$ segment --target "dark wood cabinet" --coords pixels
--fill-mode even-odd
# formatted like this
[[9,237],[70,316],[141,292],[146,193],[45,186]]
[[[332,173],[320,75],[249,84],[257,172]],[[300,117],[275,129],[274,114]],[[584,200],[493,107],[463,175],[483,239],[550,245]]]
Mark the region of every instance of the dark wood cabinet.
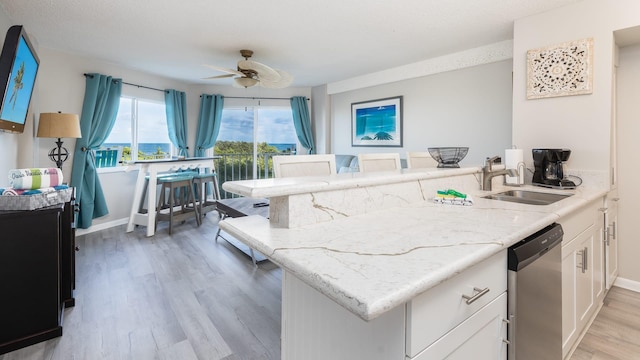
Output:
[[66,306],[74,306],[73,290],[75,286],[75,249],[74,206],[73,202],[31,211],[0,211],[0,354],[8,352],[62,335],[62,312]]
[[73,293],[75,286],[75,254],[76,250],[75,237],[75,216],[77,208],[75,201],[75,195],[72,195],[71,200],[64,204],[64,210],[61,216],[61,222],[60,261],[60,300],[62,308],[68,308],[75,306],[75,299]]

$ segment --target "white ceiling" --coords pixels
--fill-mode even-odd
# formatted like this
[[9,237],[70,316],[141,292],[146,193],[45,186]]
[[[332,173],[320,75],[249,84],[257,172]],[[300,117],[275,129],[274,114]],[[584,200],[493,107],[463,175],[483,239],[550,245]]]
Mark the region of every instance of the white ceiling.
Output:
[[287,71],[294,76],[294,86],[317,86],[506,40],[513,39],[513,20],[579,1],[579,0],[323,0],[315,1],[293,0],[0,0],[0,4],[13,24],[22,24],[39,46],[100,59],[150,73],[158,74],[192,83],[231,84],[231,79],[207,80],[201,78],[223,74],[202,65],[209,64],[235,69],[240,49],[254,49],[253,60]]

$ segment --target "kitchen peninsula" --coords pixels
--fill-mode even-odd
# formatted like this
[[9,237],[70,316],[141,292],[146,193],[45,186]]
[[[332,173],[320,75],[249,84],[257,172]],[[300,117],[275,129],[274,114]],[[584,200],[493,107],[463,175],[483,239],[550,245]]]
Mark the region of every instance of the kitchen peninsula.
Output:
[[[254,216],[225,220],[220,223],[221,228],[266,256],[283,268],[283,286],[282,359],[344,359],[355,358],[378,359],[425,359],[446,354],[456,341],[472,337],[461,324],[471,320],[495,330],[488,332],[490,341],[479,339],[478,344],[491,343],[488,352],[507,354],[501,338],[506,332],[502,320],[506,318],[506,250],[509,246],[604,195],[604,190],[582,187],[570,193],[574,195],[547,206],[526,205],[485,199],[479,188],[480,168],[457,169],[419,169],[379,173],[350,173],[324,177],[289,178],[228,182],[222,186],[227,191],[254,198],[270,198],[270,219]],[[474,206],[435,204],[432,199],[437,190],[449,188],[469,193],[474,197]],[[461,291],[474,301],[460,313]],[[488,283],[475,289],[467,284],[469,280]],[[469,346],[477,354],[476,343],[471,341]],[[490,288],[480,296],[480,290]]]

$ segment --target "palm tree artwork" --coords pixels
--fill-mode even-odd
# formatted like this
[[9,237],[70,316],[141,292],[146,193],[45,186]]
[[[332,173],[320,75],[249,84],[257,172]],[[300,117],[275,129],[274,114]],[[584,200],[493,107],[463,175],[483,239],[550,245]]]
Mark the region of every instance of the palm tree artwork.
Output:
[[393,136],[392,133],[395,132],[395,118],[396,110],[395,105],[378,106],[358,109],[356,113],[358,124],[358,133],[360,140],[393,140]]
[[374,140],[393,140],[393,136],[390,134],[384,131],[381,131],[375,134]]
[[15,106],[18,99],[18,93],[24,86],[23,79],[25,68],[25,64],[26,63],[22,62],[19,69],[16,74],[16,75],[13,80],[14,84],[13,88],[13,92],[9,100],[10,103],[12,103],[12,109],[15,109]]
[[402,147],[402,96],[397,96],[388,98],[352,103],[352,146],[391,147]]

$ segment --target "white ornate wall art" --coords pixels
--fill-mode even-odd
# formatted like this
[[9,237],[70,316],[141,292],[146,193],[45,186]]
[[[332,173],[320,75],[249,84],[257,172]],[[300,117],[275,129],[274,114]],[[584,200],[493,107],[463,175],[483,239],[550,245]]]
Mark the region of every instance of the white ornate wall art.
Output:
[[527,51],[527,99],[534,99],[550,97],[589,94],[593,92],[592,82],[593,78],[593,37],[564,43],[547,47]]

